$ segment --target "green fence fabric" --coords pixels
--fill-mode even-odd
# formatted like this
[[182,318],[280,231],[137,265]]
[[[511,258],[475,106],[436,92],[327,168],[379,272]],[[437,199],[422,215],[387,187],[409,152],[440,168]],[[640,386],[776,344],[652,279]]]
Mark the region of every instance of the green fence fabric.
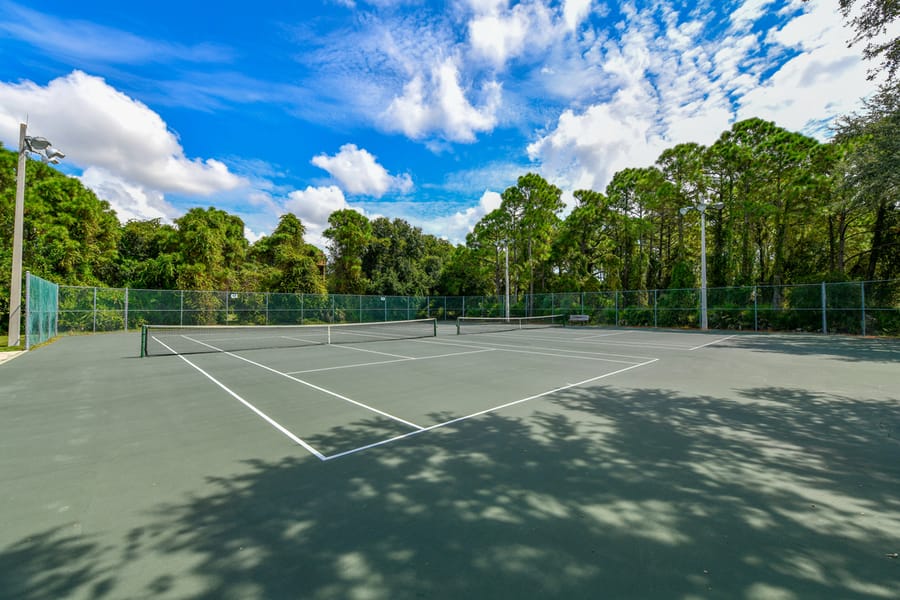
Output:
[[[433,318],[453,322],[459,317],[505,317],[505,296],[395,296],[299,294],[217,291],[159,290],[60,286],[59,291],[59,331],[90,332],[137,329],[144,325],[263,325],[368,322]],[[762,331],[766,330],[843,333],[862,335],[900,335],[900,280],[887,281],[824,283],[797,285],[708,288],[708,326],[713,329]],[[516,317],[580,314],[590,315],[589,324],[629,327],[699,328],[701,289],[646,290],[528,294],[511,298],[510,315]]]

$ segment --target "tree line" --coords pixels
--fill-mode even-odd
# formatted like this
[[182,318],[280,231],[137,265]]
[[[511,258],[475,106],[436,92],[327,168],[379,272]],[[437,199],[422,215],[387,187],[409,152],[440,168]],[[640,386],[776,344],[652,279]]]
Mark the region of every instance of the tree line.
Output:
[[[348,208],[331,214],[326,232],[328,254],[305,241],[305,225],[293,214],[284,214],[273,232],[252,244],[245,239],[242,219],[217,208],[193,208],[169,225],[157,219],[120,224],[111,206],[77,181],[40,162],[29,160],[26,196],[24,266],[36,274],[62,284],[137,288],[405,295],[503,295],[508,270],[511,294],[572,291],[685,288],[698,287],[700,243],[699,212],[681,209],[705,205],[709,286],[770,285],[825,281],[894,279],[900,276],[900,115],[897,85],[883,87],[860,112],[840,119],[832,139],[825,144],[757,118],[737,122],[709,147],[687,142],[665,150],[652,166],[619,170],[604,190],[575,190],[575,206],[565,217],[562,191],[534,172],[525,174],[501,194],[501,206],[480,219],[463,244],[454,245],[400,219],[370,218]],[[0,250],[1,272],[10,273],[14,207],[16,153],[0,148],[0,231],[7,242]],[[9,281],[0,281],[0,308],[8,311]]]

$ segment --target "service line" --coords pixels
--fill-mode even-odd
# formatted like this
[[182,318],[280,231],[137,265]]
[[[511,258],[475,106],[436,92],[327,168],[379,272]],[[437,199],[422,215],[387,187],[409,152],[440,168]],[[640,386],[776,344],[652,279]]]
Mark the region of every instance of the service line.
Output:
[[411,432],[342,452],[323,457],[325,461],[343,457],[384,445],[429,431],[454,424],[536,399],[555,393],[590,383],[656,362],[660,359],[655,358],[650,360],[578,382],[569,384],[531,396],[450,420]]

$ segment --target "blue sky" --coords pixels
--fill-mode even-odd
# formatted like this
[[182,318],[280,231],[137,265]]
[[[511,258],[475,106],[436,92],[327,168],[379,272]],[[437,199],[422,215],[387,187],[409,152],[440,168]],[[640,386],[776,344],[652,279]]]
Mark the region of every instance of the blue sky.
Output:
[[837,0],[607,1],[589,0],[306,0],[302,2],[61,2],[23,3],[0,0],[0,139],[6,148],[16,148],[19,123],[28,118],[29,134],[46,137],[68,155],[60,169],[80,179],[113,205],[121,220],[157,218],[170,222],[192,207],[216,206],[243,218],[249,240],[270,232],[284,212],[295,212],[308,228],[308,240],[324,247],[321,234],[333,209],[354,208],[369,216],[401,217],[428,232],[458,243],[484,214],[499,205],[499,194],[525,172],[537,172],[563,189],[567,200],[576,189],[603,190],[616,170],[651,165],[663,150],[681,142],[711,143],[736,120],[756,116],[825,140],[833,117],[859,108],[859,98],[873,91],[857,48],[846,48],[851,35],[836,12]]

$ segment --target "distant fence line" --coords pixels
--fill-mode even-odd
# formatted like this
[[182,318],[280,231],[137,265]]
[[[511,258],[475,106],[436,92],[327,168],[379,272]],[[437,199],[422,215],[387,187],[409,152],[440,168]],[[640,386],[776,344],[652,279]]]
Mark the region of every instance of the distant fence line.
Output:
[[[59,332],[94,332],[137,329],[144,324],[200,325],[209,324],[287,324],[359,322],[429,318],[452,321],[461,316],[505,316],[504,296],[389,296],[170,290],[60,286],[58,324]],[[900,336],[900,280],[717,288],[708,288],[708,320],[710,329],[763,331],[768,330]],[[647,290],[526,294],[510,300],[511,316],[534,316],[556,314],[587,314],[591,325],[698,328],[700,321],[700,289]]]

